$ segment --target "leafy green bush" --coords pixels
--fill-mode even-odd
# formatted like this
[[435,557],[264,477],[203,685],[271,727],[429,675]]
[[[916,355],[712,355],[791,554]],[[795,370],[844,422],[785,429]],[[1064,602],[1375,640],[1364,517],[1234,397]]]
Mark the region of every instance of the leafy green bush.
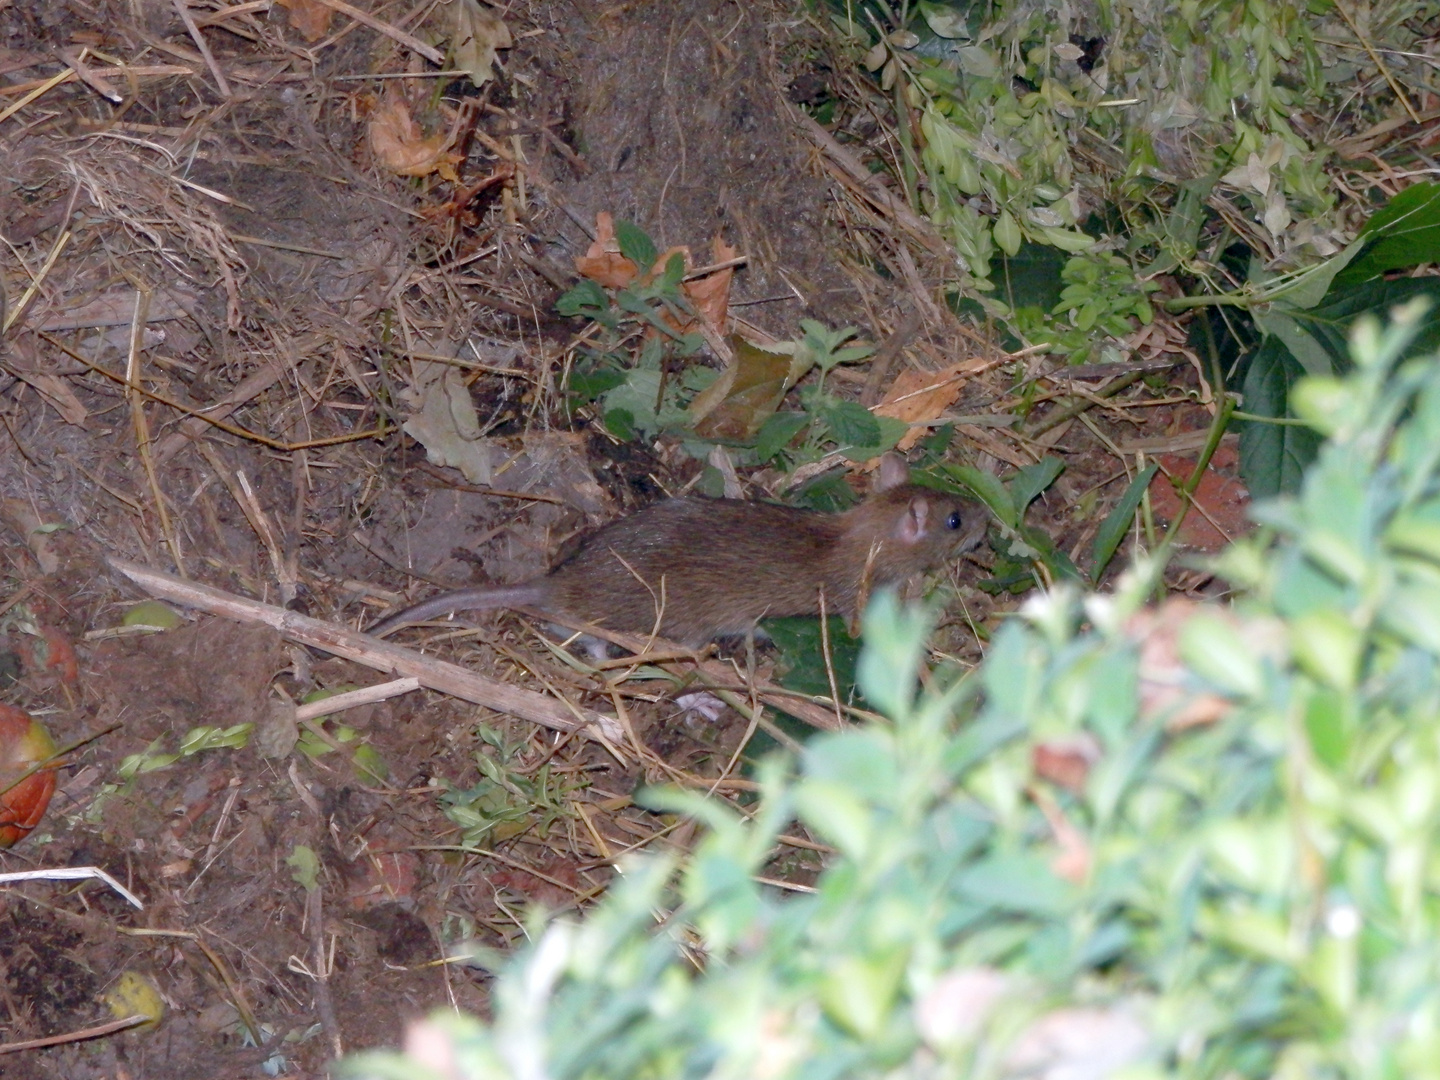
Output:
[[[1254,497],[1294,494],[1317,445],[1287,401],[1296,380],[1346,370],[1344,341],[1356,316],[1423,293],[1440,300],[1440,278],[1383,278],[1384,274],[1440,261],[1440,184],[1422,181],[1400,190],[1355,228],[1391,192],[1379,173],[1419,164],[1403,138],[1382,144],[1383,133],[1423,122],[1404,88],[1434,87],[1433,71],[1420,71],[1422,28],[1434,7],[1394,2],[1354,10],[1326,0],[1303,4],[1271,0],[1134,0],[1126,4],[1066,5],[1040,0],[917,0],[816,0],[844,56],[869,68],[895,108],[895,180],[953,246],[967,272],[962,309],[994,319],[1020,343],[1041,346],[1073,363],[1127,360],[1133,331],[1151,320],[1156,279],[1167,274],[1187,293],[1162,302],[1171,313],[1199,307],[1225,310],[1209,324],[1215,336],[1243,344],[1228,373],[1212,347],[1211,388],[1243,389],[1240,470]],[[1440,344],[1439,302],[1423,335]]]
[[[1421,313],[1410,308],[1388,332],[1367,319],[1355,332],[1351,374],[1300,383],[1295,406],[1328,437],[1299,497],[1262,506],[1263,532],[1227,551],[1221,568],[1247,592],[1233,609],[1176,601],[1148,610],[1157,567],[1135,567],[1113,596],[1085,596],[1069,585],[1035,598],[997,635],[979,671],[934,670],[920,681],[928,620],[882,596],[871,607],[858,675],[868,698],[891,722],[814,738],[795,772],[778,758],[759,769],[764,795],[751,818],[694,794],[655,793],[654,804],[694,815],[710,830],[689,859],[634,860],[607,899],[581,922],[533,923],[534,947],[499,976],[493,1023],[443,1015],[413,1030],[408,1057],[373,1055],[350,1063],[350,1074],[371,1077],[1054,1077],[1424,1077],[1440,1074],[1440,480],[1440,362],[1400,357]],[[784,896],[755,882],[777,834],[797,818],[836,849],[813,895]]]

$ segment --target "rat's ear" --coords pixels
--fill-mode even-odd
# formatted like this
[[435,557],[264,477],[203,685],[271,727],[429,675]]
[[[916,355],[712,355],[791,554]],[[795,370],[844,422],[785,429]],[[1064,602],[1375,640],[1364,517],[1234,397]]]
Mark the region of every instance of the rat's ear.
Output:
[[892,451],[882,455],[873,488],[876,493],[883,492],[905,484],[909,480],[908,465],[902,456]]
[[917,495],[909,500],[895,528],[895,535],[903,546],[916,546],[925,540],[930,528],[932,513],[929,499],[923,495]]

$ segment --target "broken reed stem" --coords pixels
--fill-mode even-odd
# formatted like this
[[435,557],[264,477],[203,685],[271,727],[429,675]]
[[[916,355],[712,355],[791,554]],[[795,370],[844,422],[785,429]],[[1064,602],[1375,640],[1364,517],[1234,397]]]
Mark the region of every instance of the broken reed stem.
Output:
[[[1034,427],[1022,433],[1027,437],[1032,439],[1050,430],[1090,409],[1095,403],[1089,398],[1084,398],[1052,413]],[[1145,371],[1131,371],[1116,378],[1094,393],[1094,398],[1105,398],[1110,397],[1141,379]]]
[[215,59],[189,10],[186,0],[173,0],[173,4],[202,57],[213,75],[222,98],[229,100],[233,95],[230,85],[221,68]]
[[320,4],[344,15],[393,40],[438,65],[443,66],[444,54],[394,26],[379,19],[341,0],[316,0]]
[[132,1028],[153,1021],[152,1017],[137,1015],[68,1033],[30,1040],[0,1044],[0,1055],[38,1049],[102,1037]]
[[126,380],[127,392],[138,450],[146,475],[164,538],[179,576],[188,579],[188,574],[182,557],[178,540],[158,478],[147,419],[144,410],[144,400],[139,392],[141,376],[140,357],[150,298],[149,291],[137,290],[130,335]]
[[837,727],[843,729],[846,724],[840,705],[840,696],[838,692],[838,682],[834,668],[829,631],[825,592],[823,584],[819,590],[820,624],[822,650],[831,696],[835,709]]

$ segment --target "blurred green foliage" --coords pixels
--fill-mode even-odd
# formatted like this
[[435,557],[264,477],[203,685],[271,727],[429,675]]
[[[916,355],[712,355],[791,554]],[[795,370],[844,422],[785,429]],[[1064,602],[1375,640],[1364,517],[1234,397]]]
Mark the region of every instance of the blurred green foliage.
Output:
[[[695,816],[708,830],[690,856],[637,858],[584,922],[533,920],[531,949],[514,961],[475,954],[500,970],[492,1022],[445,1014],[412,1035],[413,1056],[373,1055],[350,1062],[349,1075],[371,1077],[960,1077],[1413,1078],[1440,1074],[1440,360],[1404,354],[1422,316],[1414,304],[1387,331],[1368,318],[1356,326],[1350,373],[1301,381],[1295,407],[1327,438],[1299,494],[1260,506],[1263,531],[1227,550],[1218,566],[1244,592],[1234,608],[1175,601],[1147,610],[1158,566],[1135,566],[1111,596],[1086,596],[1072,583],[1033,598],[996,636],[979,670],[932,669],[920,680],[929,621],[883,594],[871,605],[857,676],[868,701],[891,721],[812,739],[797,766],[771,758],[759,770],[763,796],[749,816],[692,792],[651,791],[650,805]],[[813,894],[785,895],[757,883],[777,837],[796,819],[835,849]]]

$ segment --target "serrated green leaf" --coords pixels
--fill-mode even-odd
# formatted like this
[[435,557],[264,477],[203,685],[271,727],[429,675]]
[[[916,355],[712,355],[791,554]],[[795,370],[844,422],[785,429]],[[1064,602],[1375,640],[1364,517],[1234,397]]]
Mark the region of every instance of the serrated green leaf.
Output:
[[825,406],[823,415],[832,436],[837,443],[843,446],[859,446],[866,447],[879,444],[881,436],[881,428],[877,418],[859,402],[847,400],[839,400]]
[[782,449],[786,447],[810,422],[809,414],[797,412],[779,412],[771,415],[762,425],[756,439],[755,449],[758,456],[762,462],[768,462]]
[[609,297],[597,283],[589,279],[581,279],[578,283],[559,297],[554,304],[559,315],[567,317],[584,316],[593,319],[597,313],[607,310],[610,305]]
[[639,269],[642,275],[648,273],[653,267],[658,257],[658,249],[647,233],[634,223],[626,220],[619,220],[614,223],[615,235],[622,255],[633,262]]

